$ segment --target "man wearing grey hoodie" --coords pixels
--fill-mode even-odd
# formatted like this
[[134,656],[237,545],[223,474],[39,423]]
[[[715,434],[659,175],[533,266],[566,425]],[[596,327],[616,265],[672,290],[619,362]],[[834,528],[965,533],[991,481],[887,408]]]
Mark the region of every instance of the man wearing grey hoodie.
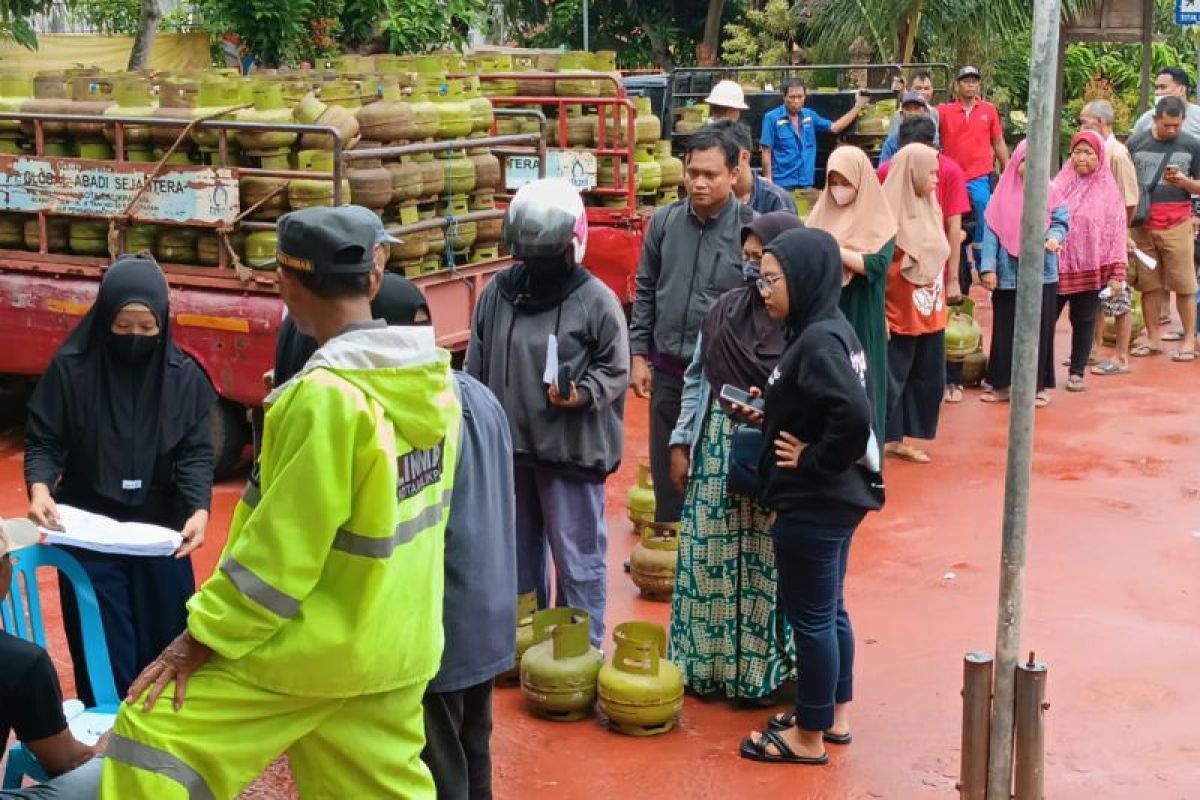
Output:
[[522,188],[512,200],[504,221],[504,240],[519,263],[496,277],[485,289],[476,308],[465,370],[492,390],[506,412],[512,433],[515,468],[518,593],[538,592],[539,607],[549,606],[550,592],[544,553],[549,545],[557,579],[555,605],[577,607],[589,613],[591,640],[598,646],[603,639],[606,592],[606,540],[604,483],[618,466],[622,455],[624,398],[628,383],[629,357],[623,312],[613,292],[580,266],[587,238],[587,218],[579,192],[563,180],[539,180]]

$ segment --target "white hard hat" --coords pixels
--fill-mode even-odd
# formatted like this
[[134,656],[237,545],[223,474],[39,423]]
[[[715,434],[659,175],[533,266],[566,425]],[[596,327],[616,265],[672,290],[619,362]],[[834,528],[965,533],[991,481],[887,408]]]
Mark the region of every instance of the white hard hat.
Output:
[[745,100],[743,89],[737,82],[730,80],[722,80],[715,85],[705,101],[707,104],[741,110],[748,110]]

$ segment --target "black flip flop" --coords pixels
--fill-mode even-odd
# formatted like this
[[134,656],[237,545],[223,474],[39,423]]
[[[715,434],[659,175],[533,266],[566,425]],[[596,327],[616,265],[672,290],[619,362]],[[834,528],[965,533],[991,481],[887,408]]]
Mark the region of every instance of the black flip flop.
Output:
[[[772,731],[783,731],[795,726],[795,712],[784,712],[786,713],[773,715],[767,719],[767,728]],[[839,734],[824,732],[823,739],[826,743],[838,745],[847,745],[851,744],[853,737],[851,733]]]
[[[824,753],[817,757],[800,756],[794,753],[778,732],[768,730],[762,734],[762,738],[757,742],[751,737],[746,737],[741,743],[738,754],[745,759],[766,763],[780,763],[806,765],[826,765],[829,760],[828,754]],[[769,753],[766,748],[768,744],[774,745],[778,753]]]

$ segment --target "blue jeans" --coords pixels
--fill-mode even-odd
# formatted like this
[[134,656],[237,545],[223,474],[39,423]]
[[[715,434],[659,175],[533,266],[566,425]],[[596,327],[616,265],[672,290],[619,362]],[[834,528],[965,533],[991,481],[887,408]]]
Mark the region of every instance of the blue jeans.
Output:
[[604,484],[586,482],[542,469],[518,466],[515,470],[516,538],[518,594],[537,590],[539,609],[550,606],[550,588],[546,555],[548,548],[552,557],[556,578],[555,605],[579,608],[590,615],[590,639],[597,648],[603,643],[606,599],[606,534]]
[[853,665],[855,649],[851,624],[844,602],[843,589],[851,541],[855,528],[823,525],[780,518],[772,528],[782,608],[792,627],[796,651],[797,675],[796,718],[798,728],[808,731],[825,731],[833,725],[835,704],[851,702],[853,693]]
[[103,758],[96,757],[71,771],[55,778],[46,783],[19,790],[0,790],[0,800],[94,800],[98,796]]
[[[976,257],[976,265],[980,253],[986,224],[984,216],[992,194],[990,176],[984,175],[968,182],[966,186],[975,222],[974,236],[971,245]],[[967,264],[965,257],[961,264]]]

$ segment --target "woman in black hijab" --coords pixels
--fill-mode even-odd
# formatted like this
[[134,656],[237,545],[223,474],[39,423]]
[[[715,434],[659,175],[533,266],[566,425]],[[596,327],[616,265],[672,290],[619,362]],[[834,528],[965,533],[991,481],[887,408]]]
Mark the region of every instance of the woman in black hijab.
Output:
[[762,386],[784,350],[783,326],[770,318],[755,286],[764,247],[785,231],[804,227],[794,213],[776,212],[760,216],[742,230],[744,285],[719,297],[704,317],[693,360],[685,375],[680,418],[671,438],[672,477],[685,496],[670,634],[672,659],[682,668],[687,688],[700,695],[720,695],[757,705],[769,705],[781,684],[793,677],[795,668],[790,629],[776,609],[776,575],[768,513],[753,496],[731,488],[728,479],[734,448],[736,424],[718,397],[725,383],[741,390]]
[[[105,273],[94,305],[60,347],[37,386],[29,405],[24,466],[31,501],[29,517],[42,526],[59,526],[58,502],[115,519],[156,524],[182,532],[183,543],[173,557],[136,557],[69,548],[88,573],[97,593],[118,695],[122,697],[133,680],[186,626],[186,602],[195,589],[190,554],[203,543],[210,509],[213,463],[208,416],[217,396],[201,369],[173,343],[170,332],[168,284],[158,265],[148,258],[123,256]],[[61,588],[64,618],[80,697],[88,705],[93,705],[73,593],[64,581]]]
[[782,607],[793,630],[798,674],[795,712],[770,718],[767,732],[753,734],[741,742],[741,756],[754,760],[806,764],[826,764],[825,743],[849,744],[848,704],[851,700],[854,649],[853,634],[842,596],[851,537],[868,511],[882,508],[883,496],[879,448],[872,432],[872,412],[867,392],[867,358],[854,330],[838,307],[842,281],[842,255],[835,239],[823,231],[812,229],[785,233],[766,247],[758,286],[770,317],[786,323],[788,344],[766,385],[764,413],[746,412],[764,422],[764,446],[760,468],[764,483],[763,504],[777,515],[772,529]]

